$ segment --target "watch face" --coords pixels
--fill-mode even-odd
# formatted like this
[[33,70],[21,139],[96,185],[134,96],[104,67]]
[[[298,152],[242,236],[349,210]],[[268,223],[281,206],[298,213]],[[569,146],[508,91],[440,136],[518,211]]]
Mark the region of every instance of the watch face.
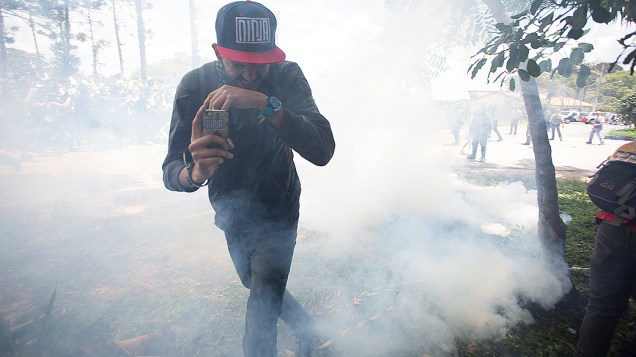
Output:
[[275,111],[281,108],[281,103],[279,99],[273,96],[269,98],[269,102],[272,107]]

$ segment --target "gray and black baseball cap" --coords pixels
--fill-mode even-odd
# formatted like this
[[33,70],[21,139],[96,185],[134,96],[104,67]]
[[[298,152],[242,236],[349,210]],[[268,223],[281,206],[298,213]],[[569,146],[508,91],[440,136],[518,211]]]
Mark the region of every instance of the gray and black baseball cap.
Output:
[[255,64],[268,64],[282,62],[286,57],[285,53],[275,45],[275,37],[277,22],[273,13],[262,4],[248,0],[232,2],[222,7],[218,12],[216,20],[217,49],[222,56],[234,61]]

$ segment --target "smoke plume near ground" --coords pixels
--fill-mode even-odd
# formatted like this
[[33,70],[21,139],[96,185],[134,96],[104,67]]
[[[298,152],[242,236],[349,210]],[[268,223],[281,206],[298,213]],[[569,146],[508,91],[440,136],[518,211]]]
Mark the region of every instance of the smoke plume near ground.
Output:
[[[364,347],[366,355],[387,356],[394,352],[407,341],[420,341],[421,346],[411,346],[414,351],[436,353],[454,351],[456,337],[480,340],[501,336],[516,324],[533,322],[527,304],[534,303],[550,309],[570,287],[567,268],[562,258],[545,251],[537,236],[538,213],[536,191],[527,188],[520,182],[501,182],[487,187],[470,184],[451,172],[450,159],[440,148],[450,138],[440,138],[438,128],[448,127],[446,114],[454,108],[432,101],[433,93],[423,84],[404,82],[405,74],[418,72],[391,62],[401,42],[378,39],[385,46],[369,47],[321,82],[346,80],[350,85],[330,85],[329,96],[318,103],[325,115],[331,120],[337,144],[335,157],[327,167],[317,168],[298,163],[304,190],[301,205],[301,226],[326,237],[319,255],[305,255],[302,241],[296,255],[296,266],[327,266],[331,269],[320,278],[330,280],[333,288],[344,293],[342,304],[350,306],[352,310],[341,311],[335,325],[327,328],[330,332],[346,331],[344,337],[336,338],[337,342],[354,350]],[[293,271],[289,282],[293,289],[295,279],[306,279],[312,268]],[[356,333],[346,329],[366,321]],[[324,282],[309,278],[318,286],[324,287]]]
[[[332,47],[315,46],[320,58],[304,59],[289,26],[284,44],[292,61],[298,61],[308,78],[321,111],[331,121],[337,145],[335,158],[325,167],[313,167],[297,156],[303,188],[299,239],[288,287],[315,316],[335,348],[350,356],[393,356],[449,353],[455,349],[456,337],[479,340],[500,336],[516,324],[533,322],[527,306],[533,302],[549,309],[568,289],[567,268],[561,259],[544,251],[536,235],[537,210],[536,193],[519,182],[502,182],[492,186],[479,186],[458,177],[440,146],[446,139],[438,136],[452,106],[432,101],[435,91],[420,76],[420,52],[427,50],[421,38],[435,39],[445,19],[439,16],[425,35],[400,31],[373,19],[374,33],[348,39],[320,38],[327,43],[334,42],[348,52],[329,51]],[[213,214],[204,191],[191,194],[169,192],[162,186],[160,168],[167,146],[138,144],[56,155],[37,155],[22,161],[19,172],[3,166],[0,242],[0,312],[13,328],[39,319],[52,291],[56,292],[50,320],[55,329],[36,336],[30,346],[59,356],[80,355],[78,351],[106,351],[117,342],[148,336],[158,347],[145,355],[239,356],[247,292],[236,276],[221,233],[212,223]],[[284,325],[280,328],[279,349],[293,349],[295,342]],[[418,18],[402,19],[402,23],[418,23]]]

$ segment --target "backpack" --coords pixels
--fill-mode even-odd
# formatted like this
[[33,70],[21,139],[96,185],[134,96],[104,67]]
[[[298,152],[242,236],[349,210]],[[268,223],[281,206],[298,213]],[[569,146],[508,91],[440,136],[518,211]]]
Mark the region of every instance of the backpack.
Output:
[[606,160],[598,166],[599,169],[593,177],[587,188],[587,192],[590,199],[596,206],[605,211],[613,213],[616,217],[614,224],[619,225],[624,220],[633,220],[636,216],[636,142],[632,142],[621,146]]

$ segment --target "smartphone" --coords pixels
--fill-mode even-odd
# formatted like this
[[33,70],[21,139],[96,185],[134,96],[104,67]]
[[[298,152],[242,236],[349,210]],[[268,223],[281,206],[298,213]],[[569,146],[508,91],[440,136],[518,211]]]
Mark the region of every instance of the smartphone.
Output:
[[227,111],[223,110],[219,110],[205,109],[202,119],[201,130],[204,135],[208,134],[213,133],[226,139],[228,138],[228,129],[229,115]]

